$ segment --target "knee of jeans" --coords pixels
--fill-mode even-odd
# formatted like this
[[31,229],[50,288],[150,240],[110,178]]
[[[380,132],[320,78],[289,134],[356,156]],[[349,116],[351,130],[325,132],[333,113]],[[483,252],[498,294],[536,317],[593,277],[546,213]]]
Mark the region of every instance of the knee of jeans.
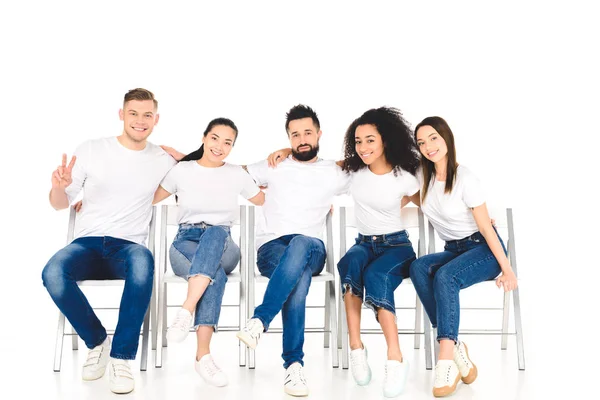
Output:
[[226,240],[229,235],[229,233],[226,229],[221,226],[217,225],[213,226],[208,226],[203,234],[203,236],[207,235],[210,237],[215,239]]
[[435,273],[433,280],[433,286],[435,291],[438,292],[445,289],[452,285],[454,285],[457,281],[455,276],[448,269],[442,268]]
[[289,246],[295,250],[302,252],[314,251],[318,251],[324,253],[325,249],[322,241],[318,239],[312,237],[301,235],[297,235],[290,241]]
[[154,272],[154,259],[151,252],[146,247],[140,246],[129,252],[128,262],[132,279],[135,284],[142,285],[152,283]]
[[59,296],[63,293],[65,286],[65,282],[63,266],[60,262],[50,260],[44,268],[42,272],[42,280],[44,285],[52,296]]
[[420,277],[426,275],[428,275],[429,265],[421,259],[419,258],[418,258],[412,262],[409,268],[409,274],[412,280],[418,279]]
[[241,253],[240,249],[236,243],[232,240],[228,240],[226,246],[226,247],[221,260],[221,266],[227,275],[232,272],[235,268],[239,262],[241,258]]
[[184,255],[174,246],[172,245],[169,250],[169,256],[171,267],[175,275],[188,279],[187,278],[191,265],[191,261]]

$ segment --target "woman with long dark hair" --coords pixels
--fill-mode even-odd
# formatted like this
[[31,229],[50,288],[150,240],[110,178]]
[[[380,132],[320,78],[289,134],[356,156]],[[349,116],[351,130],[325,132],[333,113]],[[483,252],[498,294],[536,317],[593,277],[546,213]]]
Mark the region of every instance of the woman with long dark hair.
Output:
[[154,195],[154,203],[158,203],[173,194],[177,195],[179,229],[169,251],[171,265],[175,274],[188,280],[187,297],[167,332],[168,342],[182,342],[193,325],[196,329],[197,345],[195,369],[207,383],[222,387],[228,383],[226,375],[216,364],[210,353],[210,341],[218,322],[227,276],[236,266],[240,258],[240,249],[231,239],[230,228],[236,218],[239,194],[257,206],[264,204],[264,194],[242,167],[224,162],[234,144],[239,131],[231,120],[224,118],[211,120],[204,132],[201,147],[183,158],[166,176]]
[[455,392],[459,379],[470,385],[477,376],[477,368],[470,358],[466,344],[458,339],[460,314],[459,291],[479,282],[495,279],[497,286],[509,291],[517,288],[517,279],[507,258],[503,242],[491,222],[479,180],[468,168],[457,162],[453,133],[445,120],[439,117],[427,117],[415,127],[415,139],[422,155],[420,171],[417,175],[421,188],[420,193],[411,198],[421,209],[445,243],[443,252],[423,256],[414,261],[410,268],[410,277],[433,326],[437,328],[437,339],[440,344],[438,362],[435,369],[434,396],[441,397]]

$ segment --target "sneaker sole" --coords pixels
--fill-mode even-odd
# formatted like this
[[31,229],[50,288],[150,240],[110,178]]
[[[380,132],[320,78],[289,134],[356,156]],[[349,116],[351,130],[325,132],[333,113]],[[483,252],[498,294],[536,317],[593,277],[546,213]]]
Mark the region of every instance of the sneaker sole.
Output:
[[289,389],[286,387],[284,387],[284,392],[289,395],[296,397],[304,397],[308,396],[309,393],[308,390],[304,392],[305,391],[294,391],[293,389]]
[[361,386],[365,386],[369,384],[372,378],[372,372],[370,368],[369,369],[368,377],[365,380],[361,381],[360,381],[355,378],[354,379],[357,385]]
[[445,386],[441,388],[433,388],[432,392],[434,397],[444,397],[449,395],[455,392],[458,383],[461,379],[460,371],[457,376],[453,385],[451,386]]
[[180,343],[184,341],[187,337],[189,332],[182,336],[178,336],[175,334],[169,335],[169,331],[167,331],[166,340],[167,338],[167,343]]
[[118,394],[127,394],[133,391],[134,389],[134,387],[130,388],[132,389],[118,388],[112,388],[110,389],[113,393]]
[[257,347],[257,343],[253,342],[255,341],[250,341],[246,335],[243,334],[245,333],[239,332],[236,335],[237,338],[241,341],[249,348],[253,350]]
[[92,381],[97,380],[103,377],[105,373],[106,367],[103,372],[98,375],[90,376],[82,376],[82,380],[87,381]]
[[470,384],[475,381],[478,375],[478,371],[476,366],[471,360],[469,356],[468,349],[467,345],[463,343],[467,357],[473,366],[470,370],[468,375],[465,377],[461,377],[462,381],[466,384]]

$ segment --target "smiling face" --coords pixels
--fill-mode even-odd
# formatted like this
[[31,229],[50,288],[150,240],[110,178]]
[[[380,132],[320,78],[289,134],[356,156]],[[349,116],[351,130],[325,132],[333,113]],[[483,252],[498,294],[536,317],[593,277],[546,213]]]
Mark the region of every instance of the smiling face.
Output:
[[131,141],[137,143],[141,143],[145,141],[152,132],[154,127],[158,122],[159,116],[156,112],[155,106],[153,100],[130,100],[124,104],[124,107],[119,112],[120,119],[124,122],[124,135]]
[[204,146],[204,153],[202,158],[212,164],[222,164],[224,159],[228,156],[232,148],[236,138],[236,134],[235,130],[228,126],[224,125],[216,125],[203,137],[202,141]]
[[434,163],[447,160],[448,150],[446,142],[438,132],[432,127],[428,125],[424,125],[418,128],[416,133],[417,145],[422,155],[426,158]]
[[384,153],[384,144],[380,133],[379,133],[374,125],[369,124],[358,126],[355,131],[355,150],[365,165],[371,165],[377,162],[381,162],[385,163],[386,159]]

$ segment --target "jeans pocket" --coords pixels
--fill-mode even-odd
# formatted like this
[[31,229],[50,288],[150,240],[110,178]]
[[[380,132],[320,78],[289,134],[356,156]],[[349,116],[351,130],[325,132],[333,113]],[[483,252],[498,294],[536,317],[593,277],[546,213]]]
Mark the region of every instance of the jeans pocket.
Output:
[[407,235],[396,235],[394,236],[386,237],[384,241],[384,244],[392,247],[405,246],[412,246],[412,244],[409,239]]

